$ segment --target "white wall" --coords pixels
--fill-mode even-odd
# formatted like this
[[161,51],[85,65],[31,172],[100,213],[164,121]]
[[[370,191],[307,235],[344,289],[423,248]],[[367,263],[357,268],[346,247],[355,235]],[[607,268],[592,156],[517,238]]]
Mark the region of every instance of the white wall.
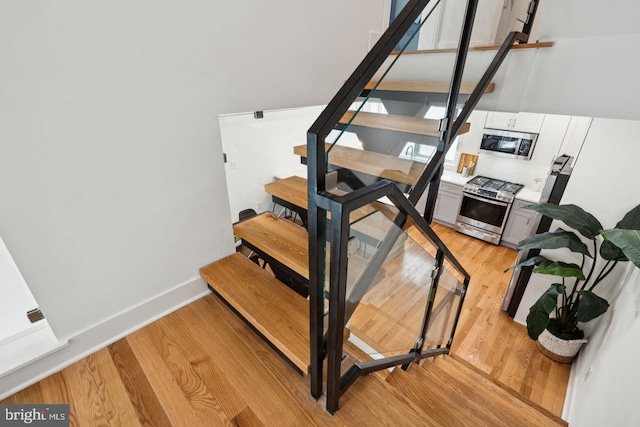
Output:
[[[484,95],[478,105],[479,109],[492,111],[531,112],[578,116],[629,119],[640,119],[640,105],[635,94],[640,93],[640,57],[635,53],[640,42],[640,30],[635,21],[640,12],[640,3],[629,0],[615,0],[606,4],[595,0],[571,0],[567,1],[541,1],[536,22],[539,26],[540,40],[555,42],[553,48],[517,50],[511,52],[493,79],[496,84],[496,93]],[[401,80],[449,80],[452,74],[454,57],[453,52],[423,55],[406,55],[400,58],[387,78]],[[463,81],[477,81],[495,55],[495,51],[469,53]]]
[[[207,2],[196,0],[177,2],[143,0],[99,2],[54,1],[0,2],[0,232],[56,333],[64,340],[187,284],[199,283],[194,289],[206,290],[198,278],[198,268],[234,251],[218,122],[219,114],[326,103],[366,53],[370,29],[380,29],[383,0],[329,1],[318,2],[280,1]],[[124,324],[104,341],[133,326]],[[146,321],[158,314],[150,310],[144,317]]]
[[635,19],[640,13],[640,3],[630,0],[615,0],[605,3],[595,0],[569,0],[565,1],[542,1],[539,8],[540,39],[555,41],[555,47],[548,49],[542,49],[535,55],[527,73],[528,77],[518,111],[538,112],[624,119],[640,119],[640,106],[635,95],[640,92],[640,81],[636,78],[640,71],[640,58],[635,53],[640,42],[640,30]]
[[640,393],[640,369],[637,369],[637,362],[640,357],[640,323],[638,316],[640,297],[640,270],[628,262],[626,273],[616,290],[614,298],[609,300],[612,304],[607,313],[603,315],[596,329],[591,332],[589,346],[584,348],[572,369],[570,393],[565,410],[565,417],[571,425],[584,427],[617,426],[636,426],[640,417],[640,407],[637,403],[637,397]]
[[315,106],[293,109],[263,111],[263,119],[255,119],[253,113],[226,115],[220,116],[220,126],[223,148],[227,158],[225,168],[232,221],[238,221],[238,213],[242,210],[250,208],[259,213],[272,209],[271,197],[264,191],[264,184],[271,182],[275,179],[276,175],[280,178],[297,174],[306,178],[306,166],[301,164],[300,157],[293,153],[293,146],[306,144],[306,132],[322,110],[322,106]]
[[[605,228],[611,228],[632,208],[640,203],[640,189],[637,185],[637,160],[640,156],[640,146],[637,142],[637,137],[640,133],[640,122],[595,118],[592,123],[562,200],[563,204],[577,204],[597,217]],[[614,408],[629,395],[637,395],[637,386],[631,381],[625,381],[623,385],[618,384],[618,377],[637,370],[635,362],[625,356],[613,363],[606,358],[612,348],[602,345],[602,331],[607,329],[612,321],[622,341],[616,344],[622,348],[630,347],[637,353],[640,349],[637,343],[637,337],[632,336],[629,328],[635,327],[628,320],[627,308],[621,311],[620,305],[627,302],[614,302],[616,293],[627,295],[630,290],[615,291],[624,267],[618,266],[605,282],[601,283],[595,291],[613,303],[607,315],[583,325],[587,337],[591,340],[583,349],[573,367],[570,388],[574,392],[569,394],[567,402],[566,419],[574,426],[604,425],[595,421],[605,413],[612,417],[616,416]],[[550,277],[534,274],[526,291],[516,317],[518,321],[523,322],[530,306],[551,283]],[[588,369],[597,361],[601,366],[598,375],[599,380],[608,383],[604,390],[593,382],[584,382]],[[584,396],[602,398],[602,405],[592,406]],[[568,261],[567,252],[560,256],[556,250],[553,255]],[[611,421],[606,425],[630,425]],[[630,299],[618,297],[618,301]],[[594,379],[596,373],[594,364]],[[593,423],[587,423],[590,418]]]

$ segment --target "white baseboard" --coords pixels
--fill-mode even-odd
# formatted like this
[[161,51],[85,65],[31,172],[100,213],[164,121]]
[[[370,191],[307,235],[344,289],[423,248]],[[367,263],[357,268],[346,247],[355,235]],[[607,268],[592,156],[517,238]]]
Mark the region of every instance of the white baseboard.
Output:
[[41,319],[32,325],[26,330],[7,339],[0,343],[0,382],[5,377],[31,363],[65,347],[68,345],[68,341],[59,341],[52,330],[46,319]]
[[141,303],[95,325],[73,336],[68,338],[68,346],[43,357],[5,376],[0,379],[0,401],[37,382],[92,354],[110,344],[188,304],[201,298],[210,292],[203,280],[198,277],[185,282],[166,292]]

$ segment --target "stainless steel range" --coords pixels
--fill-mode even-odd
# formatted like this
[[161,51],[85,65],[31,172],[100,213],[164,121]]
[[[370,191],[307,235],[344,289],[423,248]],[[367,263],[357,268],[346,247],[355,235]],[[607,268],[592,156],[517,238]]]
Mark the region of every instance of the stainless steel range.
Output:
[[482,176],[478,176],[468,181],[463,188],[463,199],[454,230],[480,239],[498,245],[506,223],[508,215],[516,193],[523,188],[523,185]]

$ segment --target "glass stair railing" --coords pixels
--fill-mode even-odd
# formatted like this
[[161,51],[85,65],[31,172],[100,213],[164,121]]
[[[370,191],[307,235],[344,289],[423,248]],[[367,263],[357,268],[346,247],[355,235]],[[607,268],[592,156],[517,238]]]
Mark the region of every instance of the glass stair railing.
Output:
[[[466,120],[482,95],[493,90],[491,80],[514,42],[527,40],[525,33],[511,33],[483,74],[475,81],[464,81],[465,67],[478,0],[468,0],[466,8],[451,8],[461,12],[458,51],[445,53],[435,67],[423,66],[404,51],[425,25],[435,25],[434,14],[442,5],[440,1],[408,0],[407,4],[309,130],[306,145],[295,147],[295,153],[305,159],[308,166],[309,281],[311,348],[311,394],[318,399],[323,392],[323,363],[326,355],[326,407],[331,414],[338,410],[340,396],[359,376],[398,365],[404,365],[449,351],[470,277],[432,230],[428,222],[433,209],[446,154],[457,136],[470,130]],[[355,210],[376,202],[391,202],[395,209],[375,211],[356,220],[349,217]],[[427,188],[428,194],[424,215],[414,207]],[[406,233],[412,223],[411,230],[426,238],[419,244]],[[327,296],[329,300],[327,322],[324,316]]]
[[[407,355],[412,350],[418,352],[446,347],[451,343],[456,316],[459,311],[464,287],[464,277],[454,271],[449,271],[445,264],[442,273],[438,275],[437,247],[426,238],[421,245],[381,212],[377,212],[350,224],[348,262],[347,267],[346,309],[345,340],[352,344],[344,347],[346,353],[355,364],[378,359]],[[393,230],[396,237],[372,281],[361,281],[369,261],[373,259],[387,236]],[[347,350],[355,348],[359,349],[352,354]],[[427,311],[426,328],[422,329],[425,323],[425,311]],[[416,349],[416,343],[421,341],[420,347]],[[343,363],[343,374],[347,365]],[[413,233],[420,233],[413,227]]]

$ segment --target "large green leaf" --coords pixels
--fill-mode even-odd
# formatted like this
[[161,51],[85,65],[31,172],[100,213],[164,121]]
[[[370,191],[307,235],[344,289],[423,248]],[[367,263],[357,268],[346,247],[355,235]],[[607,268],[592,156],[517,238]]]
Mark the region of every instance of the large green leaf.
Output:
[[640,230],[640,204],[629,211],[623,218],[616,226],[615,228],[619,229],[636,230]]
[[549,323],[549,317],[552,311],[556,308],[557,304],[558,295],[565,291],[565,286],[561,284],[556,283],[551,285],[549,289],[543,293],[539,299],[531,306],[529,313],[526,319],[528,335],[532,340],[537,340],[539,335],[542,333]]
[[613,229],[609,230],[603,230],[602,234],[604,237],[622,250],[625,256],[639,268],[640,268],[640,230],[626,230]]
[[603,259],[607,260],[624,262],[628,261],[628,260],[620,248],[619,248],[610,241],[605,239],[600,246],[600,254]]
[[563,222],[570,227],[576,230],[581,234],[586,237],[593,240],[599,233],[602,227],[599,221],[591,214],[585,211],[581,208],[573,204],[563,205],[558,205],[547,203],[524,206],[523,208],[533,210],[549,217]]
[[503,272],[507,272],[508,270],[520,268],[528,266],[544,266],[552,264],[554,262],[543,256],[538,255],[530,258],[526,260],[508,268]]
[[558,228],[556,231],[537,234],[526,238],[519,242],[517,247],[519,250],[526,249],[550,249],[567,248],[574,252],[583,254],[589,257],[592,257],[587,247],[581,239],[574,233]]
[[556,261],[548,265],[542,265],[534,267],[533,272],[541,274],[554,275],[564,277],[574,277],[580,280],[585,280],[584,274],[581,268],[577,264],[569,263],[565,263],[560,261]]
[[[616,226],[616,229],[636,230],[640,230],[640,204],[632,209],[620,220]],[[621,249],[608,240],[606,240],[601,244],[600,253],[604,259],[609,260],[628,261],[628,258],[624,254]]]
[[600,297],[591,291],[587,290],[583,290],[578,292],[581,296],[577,312],[577,319],[582,322],[587,322],[598,317],[606,312],[609,306],[608,301]]

